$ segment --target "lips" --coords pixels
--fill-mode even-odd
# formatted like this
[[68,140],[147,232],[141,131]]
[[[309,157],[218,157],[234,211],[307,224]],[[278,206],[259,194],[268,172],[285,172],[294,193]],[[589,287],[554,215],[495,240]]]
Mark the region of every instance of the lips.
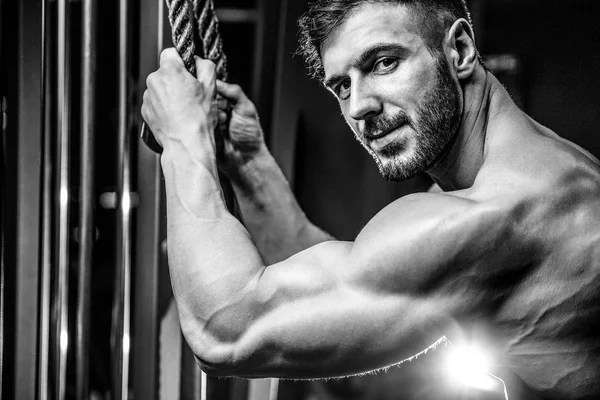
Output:
[[385,130],[375,135],[365,135],[365,139],[369,141],[374,141],[378,139],[382,138],[395,131],[398,130],[406,125],[407,124],[402,124]]
[[406,138],[405,135],[404,128],[409,126],[407,124],[403,124],[393,129],[385,131],[377,135],[372,136],[367,139],[368,145],[373,151],[378,152],[382,151],[392,145],[396,147],[400,146],[404,146]]

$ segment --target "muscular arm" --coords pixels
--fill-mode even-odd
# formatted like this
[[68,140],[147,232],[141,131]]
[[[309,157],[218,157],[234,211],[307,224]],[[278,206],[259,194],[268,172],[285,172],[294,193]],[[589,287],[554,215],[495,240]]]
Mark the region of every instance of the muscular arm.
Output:
[[[382,366],[393,362],[385,352],[396,345],[382,345],[381,332],[391,331],[390,343],[421,335],[397,332],[403,325],[409,330],[422,324],[407,320],[409,296],[381,291],[358,279],[353,249],[357,244],[334,242],[323,243],[278,264],[266,267],[247,232],[225,209],[215,175],[217,169],[205,166],[205,161],[189,151],[190,147],[165,146],[162,162],[166,182],[168,211],[169,262],[173,287],[184,333],[188,342],[208,370],[216,373],[252,376],[289,374],[293,376],[330,376],[358,372],[367,365],[371,367]],[[316,356],[320,359],[320,370],[313,365]],[[388,315],[389,321],[378,320],[380,315]],[[430,312],[412,315],[430,316]],[[376,360],[377,365],[369,365]]]
[[[166,147],[162,157],[168,196],[169,262],[173,285],[185,337],[207,371],[217,374],[253,377],[274,376],[303,378],[341,376],[379,368],[396,363],[419,352],[444,335],[452,336],[456,316],[482,311],[484,302],[492,301],[497,294],[488,292],[486,284],[495,280],[476,274],[482,258],[493,259],[494,235],[505,226],[484,212],[473,217],[471,203],[448,196],[425,194],[417,200],[405,199],[391,206],[369,223],[354,243],[342,242],[322,243],[277,264],[266,266],[243,226],[227,213],[221,198],[214,170],[206,166],[204,157],[190,152],[190,147]],[[472,246],[473,250],[466,255],[465,246]]]

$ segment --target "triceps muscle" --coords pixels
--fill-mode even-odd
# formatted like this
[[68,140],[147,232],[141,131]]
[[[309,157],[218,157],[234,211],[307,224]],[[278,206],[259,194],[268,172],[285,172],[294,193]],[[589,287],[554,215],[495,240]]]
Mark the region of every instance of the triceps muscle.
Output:
[[434,300],[424,300],[404,294],[381,293],[361,286],[352,276],[353,265],[349,258],[351,243],[326,242],[299,254],[291,259],[267,268],[261,279],[259,291],[264,312],[248,326],[235,345],[234,358],[229,370],[225,368],[225,374],[249,377],[274,376],[297,379],[337,377],[362,373],[402,362],[438,341],[444,334],[444,328],[452,325],[442,306]]

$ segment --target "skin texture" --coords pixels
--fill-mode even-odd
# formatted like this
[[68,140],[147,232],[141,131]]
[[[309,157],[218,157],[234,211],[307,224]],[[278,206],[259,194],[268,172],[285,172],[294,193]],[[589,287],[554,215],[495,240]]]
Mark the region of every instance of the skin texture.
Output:
[[[600,168],[595,158],[520,112],[498,81],[479,64],[469,23],[459,19],[448,31],[442,50],[460,94],[462,117],[453,139],[427,171],[440,189],[399,198],[374,217],[353,242],[337,242],[307,220],[263,142],[255,109],[238,87],[215,81],[214,64],[197,59],[198,79],[188,75],[173,48],[162,53],[160,70],[148,77],[142,113],[164,149],[161,160],[166,182],[170,273],[183,331],[204,370],[211,374],[252,377],[321,378],[358,374],[402,362],[445,336],[458,345],[475,336],[493,352],[496,372],[507,380],[511,398],[594,399],[600,397],[600,289]],[[343,116],[358,136],[368,119],[390,110],[401,110],[414,119],[426,93],[432,89],[435,60],[411,25],[406,7],[377,3],[363,6],[338,28],[322,49],[326,77],[340,76],[349,81],[349,97],[339,100]],[[396,67],[377,74],[371,65],[356,65],[356,58],[383,41],[404,47],[402,54],[379,54],[377,60],[397,57]],[[216,161],[212,129],[224,116],[217,111],[216,92],[234,104],[225,153]],[[216,173],[219,164],[232,180],[247,228],[226,212]],[[415,130],[403,129],[384,139],[403,143],[399,159],[408,159],[417,147]]]

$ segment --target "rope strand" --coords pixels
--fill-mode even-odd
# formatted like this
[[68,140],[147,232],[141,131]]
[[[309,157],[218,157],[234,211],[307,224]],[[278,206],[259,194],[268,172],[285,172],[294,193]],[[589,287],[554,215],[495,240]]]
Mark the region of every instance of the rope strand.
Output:
[[[219,31],[219,22],[214,7],[213,0],[165,0],[169,11],[168,15],[172,33],[172,40],[175,47],[182,59],[186,68],[192,75],[196,76],[194,55],[213,61],[216,65],[216,71],[218,79],[227,81],[227,60],[222,48],[222,41]],[[141,138],[150,149],[158,153],[162,153],[162,148],[144,122],[142,126]]]

